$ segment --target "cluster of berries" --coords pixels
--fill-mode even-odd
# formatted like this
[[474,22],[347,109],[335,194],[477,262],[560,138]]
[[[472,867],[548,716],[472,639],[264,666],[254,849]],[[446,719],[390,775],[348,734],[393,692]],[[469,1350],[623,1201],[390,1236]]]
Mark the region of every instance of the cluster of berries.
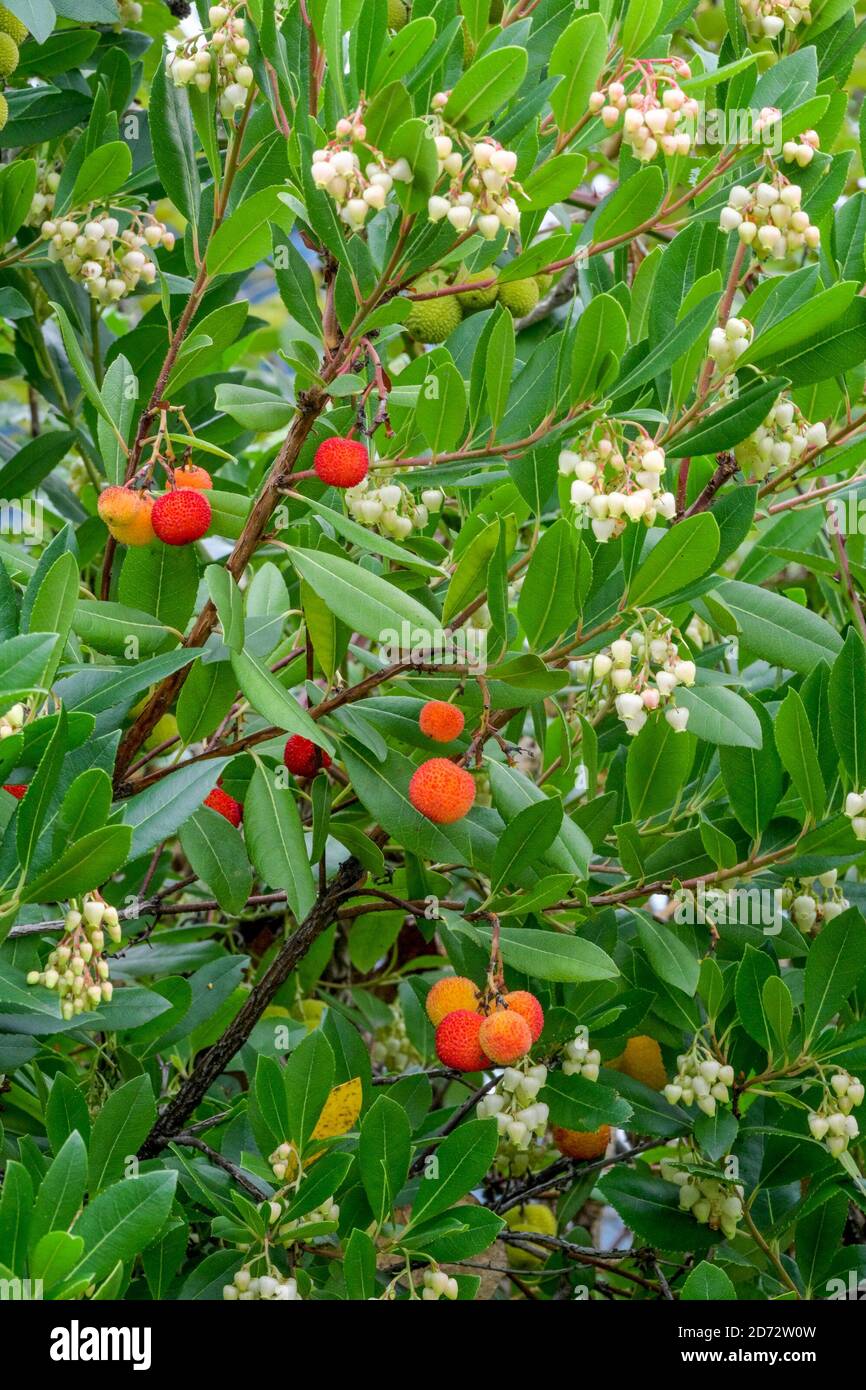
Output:
[[747,438],[735,446],[734,453],[741,471],[762,480],[772,468],[783,468],[800,458],[808,449],[821,449],[827,445],[827,430],[822,421],[811,425],[790,398],[781,396],[760,426]]
[[61,172],[51,161],[39,160],[37,164],[37,173],[36,186],[32,198],[25,225],[33,227],[41,227],[46,218],[50,216],[55,206],[56,194],[60,184]]
[[749,33],[758,38],[776,38],[786,27],[791,31],[801,23],[811,24],[810,0],[799,0],[796,4],[791,0],[740,0],[743,19]]
[[672,1183],[679,1188],[679,1204],[681,1209],[689,1212],[701,1224],[705,1224],[712,1230],[721,1230],[726,1238],[733,1239],[743,1215],[744,1189],[742,1185],[689,1172],[687,1167],[674,1166],[666,1160],[661,1160],[660,1173],[664,1180]]
[[684,92],[677,79],[686,79],[692,75],[689,66],[682,59],[670,59],[637,61],[634,69],[640,80],[638,88],[627,94],[623,81],[612,82],[607,88],[592,93],[589,100],[589,112],[600,116],[608,130],[616,126],[623,112],[623,140],[630,146],[635,157],[642,162],[652,161],[660,149],[666,156],[689,155],[693,136],[684,126],[687,121],[696,119],[700,111],[699,103]]
[[709,340],[708,355],[716,364],[722,374],[730,373],[738,360],[749,348],[753,334],[753,327],[748,321],[735,317],[729,317],[724,327],[718,326],[712,330]]
[[443,1296],[452,1301],[457,1299],[459,1295],[459,1288],[456,1278],[448,1276],[444,1271],[437,1269],[429,1269],[424,1272],[422,1281],[423,1287],[421,1296],[423,1301],[436,1301]]
[[[5,6],[0,5],[0,80],[9,77],[17,68],[19,60],[19,47],[27,37],[28,31],[24,23]],[[0,131],[6,126],[9,112],[7,98],[0,92]]]
[[830,1077],[830,1086],[826,1090],[821,1106],[817,1112],[810,1112],[808,1122],[811,1135],[818,1141],[824,1140],[829,1151],[834,1157],[839,1157],[848,1147],[851,1140],[857,1138],[859,1131],[858,1124],[851,1111],[862,1104],[866,1090],[858,1077],[852,1076],[846,1071],[839,1071]]
[[506,1067],[494,1088],[480,1099],[475,1112],[479,1119],[496,1117],[499,1137],[493,1168],[501,1176],[518,1177],[545,1164],[547,1149],[545,1141],[549,1116],[549,1106],[536,1098],[547,1080],[547,1067],[533,1064],[527,1056],[517,1067]]
[[543,1009],[537,998],[526,990],[483,997],[471,980],[460,976],[444,978],[436,982],[428,993],[426,1004],[428,1016],[436,1029],[435,1043],[437,1055],[444,1065],[468,1072],[487,1070],[492,1064],[510,1066],[525,1056],[542,1032],[544,1021]]
[[422,529],[427,525],[430,513],[440,511],[444,495],[437,489],[425,489],[419,503],[403,485],[387,482],[377,485],[367,476],[360,484],[346,492],[346,505],[351,515],[358,521],[398,540],[406,539],[414,529]]
[[579,1027],[576,1031],[574,1038],[565,1045],[562,1070],[565,1075],[582,1075],[586,1080],[597,1081],[601,1062],[601,1056],[599,1050],[590,1048],[588,1035],[585,1028]]
[[19,732],[24,724],[27,713],[25,706],[20,703],[16,703],[5,712],[0,718],[0,741]]
[[250,42],[244,35],[245,19],[223,5],[210,6],[208,16],[212,31],[210,41],[198,35],[179,45],[170,56],[168,70],[175,85],[181,87],[193,84],[201,91],[209,91],[215,74],[220,112],[225,120],[230,121],[236,110],[244,105],[254,80],[253,69],[246,60],[250,50]]
[[428,299],[413,299],[405,323],[405,331],[412,340],[424,344],[444,342],[462,321],[464,316],[489,307],[498,301],[515,318],[522,318],[531,312],[553,282],[553,277],[547,274],[500,282],[495,268],[469,273],[462,268],[450,274],[439,271],[419,277],[415,284],[417,294],[448,290],[450,285],[469,286],[458,292],[439,293]]
[[719,1062],[697,1036],[689,1052],[678,1056],[678,1071],[673,1082],[664,1087],[663,1094],[671,1105],[683,1104],[689,1106],[695,1103],[704,1114],[712,1117],[716,1112],[717,1104],[728,1104],[730,1099],[728,1088],[734,1084],[734,1069],[728,1064]]
[[107,938],[116,945],[120,943],[122,934],[117,910],[104,902],[97,892],[83,895],[80,909],[73,903],[64,920],[65,931],[58,944],[48,957],[44,971],[33,970],[27,974],[26,981],[29,986],[40,985],[50,990],[56,990],[61,1002],[61,1017],[68,1020],[79,1014],[96,1009],[100,1003],[111,1001],[113,987],[109,979],[109,965],[103,954]]
[[374,1065],[382,1067],[386,1073],[402,1073],[413,1066],[421,1066],[422,1059],[409,1038],[402,1009],[395,1003],[391,1008],[391,1021],[375,1030],[370,1050],[371,1061]]
[[808,213],[801,208],[802,190],[799,185],[788,182],[782,174],[776,172],[771,181],[758,183],[753,189],[740,185],[733,186],[728,195],[728,203],[721,211],[719,224],[722,232],[736,231],[741,241],[750,246],[759,259],[784,260],[789,253],[803,248],[816,249],[820,246],[820,229],[811,223]]
[[669,520],[676,514],[676,500],[673,494],[662,490],[662,480],[665,469],[665,453],[645,432],[629,443],[613,434],[605,424],[600,434],[595,428],[581,441],[579,449],[563,449],[559,455],[558,465],[561,476],[573,478],[570,495],[580,524],[589,516],[596,540],[603,543],[620,534],[629,521],[652,525],[658,515]]
[[847,795],[845,805],[845,814],[851,821],[851,827],[856,838],[861,841],[866,840],[866,791],[858,792],[852,792]]
[[258,1300],[281,1301],[302,1301],[295,1278],[283,1275],[277,1269],[261,1276],[253,1277],[249,1266],[243,1266],[234,1276],[232,1283],[222,1287],[223,1299],[227,1301],[245,1301]]
[[[155,499],[147,492],[138,490],[129,485],[108,487],[101,492],[97,504],[98,513],[114,539],[128,546],[137,547],[149,545],[156,538],[171,546],[188,545],[202,538],[210,527],[212,516],[211,504],[204,492],[210,487],[210,480],[204,469],[177,469],[174,475],[175,487]],[[192,474],[204,474],[208,479],[206,486],[192,478]]]
[[438,160],[440,177],[446,175],[451,180],[446,194],[435,193],[428,199],[428,215],[433,223],[447,219],[456,232],[463,233],[473,229],[486,240],[494,240],[502,228],[508,233],[517,233],[520,225],[520,212],[513,195],[514,185],[512,181],[517,165],[517,154],[488,139],[472,144],[466,164],[450,136],[443,132],[434,137]]
[[154,249],[162,245],[169,252],[175,244],[174,234],[150,214],[134,215],[131,225],[121,231],[120,220],[109,211],[95,213],[91,210],[67,212],[58,223],[48,219],[41,224],[41,235],[49,244],[49,259],[61,262],[68,275],[86,287],[89,294],[103,304],[115,302],[133,292],[142,281],[146,286],[153,285],[157,272],[156,264],[145,252],[145,248]]
[[688,687],[694,685],[696,674],[695,662],[680,657],[678,645],[673,639],[673,627],[663,619],[658,618],[645,630],[639,628],[613,642],[610,647],[597,654],[593,661],[593,673],[596,679],[607,682],[615,695],[615,707],[629,734],[636,735],[646,723],[649,713],[662,709],[666,720],[675,732],[683,732],[687,727],[689,710],[676,705],[674,691],[679,684]]
[[[359,108],[353,117],[340,119],[336,127],[336,138],[326,146],[315,150],[312,157],[311,175],[315,185],[328,193],[338,207],[340,217],[352,231],[362,228],[369,214],[383,209],[395,182],[411,183],[414,175],[405,157],[389,163],[381,152],[366,144],[366,131]],[[362,146],[372,155],[362,170],[360,157],[353,148],[355,144]]]
[[[804,878],[786,883],[782,890],[782,904],[790,913],[791,919],[804,935],[817,934],[823,926],[846,910],[850,905],[837,882],[837,870],[833,868],[822,873],[815,878]],[[823,891],[820,897],[815,892],[816,883]]]

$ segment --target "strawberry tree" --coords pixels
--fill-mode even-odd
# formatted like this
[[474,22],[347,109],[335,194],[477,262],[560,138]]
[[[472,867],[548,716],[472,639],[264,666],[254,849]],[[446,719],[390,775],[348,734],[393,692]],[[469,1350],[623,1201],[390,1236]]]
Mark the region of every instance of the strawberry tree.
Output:
[[12,0],[0,10],[0,377],[0,1278],[52,1300],[822,1300],[849,1295],[866,1275],[862,1122],[866,1070],[866,550],[860,504],[866,471],[866,217],[861,0],[248,0],[190,7],[185,0]]

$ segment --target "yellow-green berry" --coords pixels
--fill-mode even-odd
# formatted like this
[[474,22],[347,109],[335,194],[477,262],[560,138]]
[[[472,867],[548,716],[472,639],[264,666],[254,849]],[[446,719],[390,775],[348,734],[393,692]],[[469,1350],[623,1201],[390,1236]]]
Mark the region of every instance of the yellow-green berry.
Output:
[[521,317],[530,312],[538,302],[540,296],[537,281],[533,277],[498,285],[498,296],[501,303],[511,312],[514,317]]

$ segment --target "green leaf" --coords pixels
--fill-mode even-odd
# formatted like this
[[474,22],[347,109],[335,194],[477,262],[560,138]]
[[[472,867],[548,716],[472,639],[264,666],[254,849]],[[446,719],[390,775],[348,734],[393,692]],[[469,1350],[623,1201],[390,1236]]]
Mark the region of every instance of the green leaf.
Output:
[[593,242],[598,243],[619,238],[626,234],[635,232],[655,215],[661,204],[664,192],[664,179],[660,169],[653,165],[648,165],[617,186],[601,206],[593,227]]
[[719,748],[720,771],[733,813],[753,840],[757,840],[770,821],[781,798],[783,779],[783,769],[775,745],[772,722],[766,709],[756,701],[749,705],[759,723],[760,743],[740,746],[725,744]]
[[686,781],[694,754],[694,743],[690,737],[674,731],[665,718],[651,718],[629,743],[626,761],[626,782],[633,819],[638,821],[657,814],[674,805],[679,791]]
[[404,1109],[386,1095],[382,1095],[372,1104],[361,1125],[358,1152],[360,1177],[375,1220],[379,1226],[388,1220],[398,1195],[407,1179],[411,1154],[411,1127]]
[[562,823],[563,813],[562,803],[558,797],[528,805],[507,824],[504,832],[497,845],[494,857],[490,883],[491,893],[496,892],[505,882],[513,882],[527,865],[532,867],[554,840]]
[[783,764],[810,818],[817,822],[823,813],[826,796],[817,750],[807,714],[800,695],[794,689],[790,689],[778,711],[774,727],[775,740]]
[[737,1297],[735,1288],[729,1277],[721,1268],[706,1261],[701,1261],[688,1275],[680,1291],[680,1301],[736,1301]]
[[757,715],[749,704],[735,692],[722,685],[699,685],[691,688],[682,686],[676,687],[676,703],[689,710],[688,731],[705,740],[725,747],[760,748],[762,736],[761,726]]
[[84,1239],[85,1252],[69,1276],[86,1273],[91,1280],[104,1278],[119,1260],[130,1261],[158,1235],[171,1210],[177,1178],[176,1171],[149,1172],[115,1183],[99,1194],[85,1209],[74,1225],[73,1234]]
[[294,1141],[300,1152],[304,1151],[332,1088],[334,1075],[334,1057],[331,1047],[321,1031],[317,1028],[303,1040],[290,1056],[284,1072],[290,1129],[289,1137]]
[[665,446],[666,456],[672,458],[690,457],[702,454],[714,454],[730,448],[747,438],[765,419],[786,383],[785,379],[775,377],[768,380],[761,378],[750,382],[735,398],[711,413],[699,424],[673,437]]
[[577,617],[574,602],[576,567],[575,529],[562,517],[541,534],[532,556],[521,590],[518,606],[518,615],[532,650],[543,651],[571,626]]
[[250,893],[252,882],[252,873],[242,838],[237,829],[221,814],[204,805],[180,829],[181,845],[193,871],[213,895],[227,914],[236,915],[240,913]]
[[72,1130],[59,1148],[39,1187],[33,1211],[29,1235],[31,1251],[45,1235],[54,1230],[65,1230],[72,1222],[82,1205],[87,1184],[88,1164],[87,1144],[78,1130]]
[[76,175],[71,198],[71,206],[77,208],[93,202],[105,202],[126,183],[132,169],[132,157],[130,147],[122,141],[112,141],[93,150],[86,155]]
[[671,928],[659,922],[647,913],[632,910],[636,921],[637,933],[641,948],[652,968],[661,980],[673,988],[690,996],[694,995],[697,986],[700,966],[698,961],[684,943],[676,936]]
[[600,14],[586,14],[574,19],[557,38],[550,55],[548,70],[550,76],[562,76],[551,97],[551,104],[559,129],[568,133],[585,114],[588,100],[604,67],[607,54],[608,40],[604,20]]
[[149,1132],[156,1118],[156,1110],[149,1076],[141,1075],[133,1078],[110,1094],[95,1120],[90,1144],[88,1189],[91,1197],[121,1178],[130,1159],[137,1151]]
[[486,54],[474,63],[462,76],[451,91],[443,113],[445,120],[458,128],[474,128],[484,123],[518,91],[526,74],[528,63],[527,50],[517,47],[502,47]]
[[463,436],[467,405],[466,388],[462,377],[452,362],[442,361],[432,367],[420,390],[416,410],[416,420],[419,428],[434,455],[455,448]]
[[277,221],[287,233],[291,227],[291,216],[279,196],[279,187],[269,187],[253,193],[243,201],[215,231],[208,246],[206,260],[208,274],[212,277],[248,270],[269,255],[272,246],[271,221]]
[[609,294],[599,294],[593,298],[579,319],[574,341],[571,370],[571,386],[572,398],[577,401],[589,401],[616,378],[628,338],[628,324],[624,310],[616,298]]
[[196,156],[197,145],[187,92],[168,78],[164,60],[156,69],[151,84],[149,111],[150,133],[154,159],[165,192],[186,219],[195,226],[198,222],[201,191]]
[[790,1042],[794,1006],[790,990],[784,981],[778,975],[774,974],[767,977],[762,988],[762,996],[763,1012],[773,1036],[784,1054]]
[[656,603],[667,595],[680,591],[711,569],[719,547],[720,535],[717,523],[711,514],[704,512],[685,519],[664,533],[636,573],[629,588],[629,602],[636,607]]
[[780,594],[735,580],[729,580],[719,584],[716,593],[733,615],[739,627],[742,639],[750,652],[759,653],[765,661],[807,675],[820,660],[831,664],[843,646],[840,636],[825,619]]
[[261,879],[273,889],[286,891],[288,903],[297,920],[302,921],[315,901],[316,891],[299,814],[291,790],[277,786],[275,773],[257,762],[247,793],[244,808],[245,835],[249,854]]
[[408,622],[413,635],[413,643],[427,641],[432,648],[433,640],[432,633],[438,624],[434,615],[416,600],[386,580],[342,556],[287,546],[289,555],[299,574],[328,605],[332,612],[352,630],[377,642],[386,644],[399,641],[399,623]]
[[823,927],[811,946],[806,962],[804,994],[804,1020],[807,1044],[833,1018],[862,977],[866,966],[866,922],[858,908],[851,907]]
[[598,1185],[605,1199],[616,1209],[626,1226],[636,1234],[640,1240],[662,1250],[702,1253],[719,1240],[719,1235],[698,1224],[691,1215],[679,1208],[679,1189],[644,1170],[630,1169],[621,1164],[606,1173]]
[[855,629],[851,628],[830,673],[829,690],[830,718],[834,739],[843,765],[857,791],[866,785],[866,647]]
[[[504,962],[530,978],[567,983],[615,979],[619,974],[617,966],[608,954],[592,942],[578,937],[538,929],[503,926],[501,930],[500,944]],[[475,923],[467,931],[487,945],[491,934],[490,928],[481,923]]]
[[208,566],[204,573],[210,597],[217,611],[223,631],[224,644],[234,653],[241,652],[244,645],[245,627],[242,595],[232,575],[222,566],[214,564]]
[[769,1049],[771,1042],[769,1025],[764,1006],[764,986],[777,971],[775,964],[767,953],[746,945],[738,967],[735,982],[735,997],[739,1019],[747,1033],[765,1050]]
[[155,617],[160,624],[183,632],[194,609],[198,580],[198,564],[194,547],[158,544],[145,547],[129,547],[126,551],[118,582],[118,598],[131,612],[134,604]]
[[498,1144],[497,1124],[493,1119],[466,1121],[439,1143],[436,1151],[437,1167],[423,1174],[411,1214],[410,1230],[453,1205],[480,1183],[492,1163]]
[[260,714],[278,727],[291,734],[302,734],[331,755],[334,751],[333,744],[321,728],[310,716],[259,659],[247,651],[232,653],[231,663],[241,691]]
[[129,854],[132,840],[132,831],[128,825],[114,825],[89,833],[68,847],[50,866],[26,886],[22,902],[56,902],[98,887],[124,864]]
[[604,1124],[628,1127],[627,1123],[632,1114],[632,1107],[608,1086],[600,1086],[580,1075],[567,1075],[560,1071],[549,1072],[547,1082],[539,1094],[539,1100],[550,1105],[550,1123],[570,1130],[594,1131]]

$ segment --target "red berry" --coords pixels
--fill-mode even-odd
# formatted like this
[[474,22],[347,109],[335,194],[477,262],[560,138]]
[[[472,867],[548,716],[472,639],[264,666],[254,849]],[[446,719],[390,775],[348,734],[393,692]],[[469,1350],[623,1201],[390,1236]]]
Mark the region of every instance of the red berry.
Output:
[[314,460],[314,470],[319,479],[329,485],[341,488],[353,487],[362,481],[367,475],[369,467],[369,458],[367,450],[359,441],[336,437],[329,437],[318,446]]
[[151,518],[154,532],[166,544],[177,546],[190,544],[204,536],[210,525],[212,514],[210,502],[204,492],[185,486],[163,494],[154,504]]
[[205,799],[203,804],[217,812],[229,821],[233,826],[238,827],[241,823],[243,812],[242,804],[218,786]]
[[510,1065],[528,1052],[532,1044],[532,1037],[528,1023],[518,1012],[506,1009],[502,1009],[484,1018],[479,1031],[479,1042],[484,1051],[491,1060],[502,1065]]
[[287,769],[297,777],[308,778],[314,777],[319,769],[331,766],[332,761],[329,755],[303,736],[293,735],[287,741],[284,749],[283,760]]
[[475,797],[475,785],[472,777],[467,771],[445,758],[433,758],[421,764],[412,776],[409,786],[409,799],[416,810],[438,824],[450,824],[462,818],[472,807]]
[[447,1015],[437,1027],[435,1038],[436,1052],[443,1065],[462,1071],[469,1072],[484,1070],[489,1064],[488,1059],[481,1047],[479,1040],[479,1033],[483,1020],[481,1015],[464,1009],[459,1009]]
[[531,992],[522,990],[508,993],[504,996],[503,1001],[507,1009],[514,1011],[521,1015],[529,1027],[533,1044],[540,1037],[544,1024],[544,1015],[542,1007],[538,999]]
[[11,795],[17,800],[21,800],[24,796],[27,790],[27,786],[20,784],[3,784],[3,790]]
[[445,743],[457,738],[464,728],[464,715],[455,705],[441,701],[433,700],[426,703],[420,712],[419,725],[422,733],[436,741]]

